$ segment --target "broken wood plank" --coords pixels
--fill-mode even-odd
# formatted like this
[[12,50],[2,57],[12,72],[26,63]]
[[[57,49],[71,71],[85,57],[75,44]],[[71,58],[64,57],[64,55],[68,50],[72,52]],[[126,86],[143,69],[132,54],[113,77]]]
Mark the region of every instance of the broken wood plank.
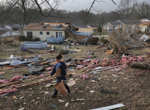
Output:
[[93,110],[110,110],[120,108],[125,106],[121,103],[120,103],[118,104],[117,104],[105,107],[94,109],[90,109]]
[[45,65],[49,63],[49,61],[45,61],[45,62],[40,63],[40,65]]
[[[50,81],[56,79],[56,76],[54,76],[49,79],[44,80],[32,83],[20,86],[17,87],[17,89],[26,87],[40,83]],[[72,74],[67,74],[67,76],[70,76]]]
[[17,87],[17,89],[22,88],[33,85],[44,82],[50,81],[56,79],[56,77],[48,79],[45,80],[32,83],[20,86]]
[[112,50],[107,50],[105,54],[109,55],[113,53],[114,49],[110,49]]
[[4,70],[11,70],[15,68],[12,66],[5,66],[1,69]]
[[22,83],[22,81],[17,81],[15,82],[7,83],[3,85],[0,86],[0,88],[3,88],[4,87],[13,85]]

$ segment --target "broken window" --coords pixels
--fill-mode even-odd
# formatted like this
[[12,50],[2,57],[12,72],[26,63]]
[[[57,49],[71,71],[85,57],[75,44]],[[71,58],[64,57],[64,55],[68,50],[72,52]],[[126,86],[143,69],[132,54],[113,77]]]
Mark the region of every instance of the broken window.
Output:
[[40,35],[43,35],[43,32],[40,32]]
[[32,32],[27,32],[27,36],[32,36]]
[[56,37],[62,37],[62,32],[56,32]]
[[47,35],[50,35],[50,32],[47,32]]

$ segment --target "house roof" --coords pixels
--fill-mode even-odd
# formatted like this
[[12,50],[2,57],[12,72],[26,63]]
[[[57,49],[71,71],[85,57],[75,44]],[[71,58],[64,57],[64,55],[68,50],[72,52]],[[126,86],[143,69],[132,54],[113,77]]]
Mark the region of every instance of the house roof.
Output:
[[0,36],[8,31],[9,30],[0,30]]
[[150,19],[144,18],[142,19],[140,20],[142,21],[150,21]]
[[47,30],[51,31],[49,30],[53,31],[57,30],[58,31],[62,31],[66,29],[67,27],[64,26],[60,24],[59,25],[55,24],[56,25],[52,24],[54,25],[51,24],[39,23],[31,23],[29,24],[22,29],[25,30]]
[[112,25],[115,26],[121,23],[118,22],[116,21],[114,22],[108,22]]

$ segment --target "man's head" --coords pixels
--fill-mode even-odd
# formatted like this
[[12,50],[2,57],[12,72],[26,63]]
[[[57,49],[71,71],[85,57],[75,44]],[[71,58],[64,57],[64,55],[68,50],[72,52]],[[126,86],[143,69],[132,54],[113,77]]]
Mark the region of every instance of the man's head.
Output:
[[62,57],[62,55],[58,55],[57,57],[56,55],[56,62],[60,62]]

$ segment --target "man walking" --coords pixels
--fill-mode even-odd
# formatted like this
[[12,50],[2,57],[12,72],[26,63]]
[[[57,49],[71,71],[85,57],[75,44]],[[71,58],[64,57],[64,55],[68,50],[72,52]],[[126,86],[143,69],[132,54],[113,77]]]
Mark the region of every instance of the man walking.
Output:
[[[69,87],[66,82],[66,78],[65,77],[67,73],[66,70],[67,68],[64,62],[61,60],[62,56],[63,55],[60,55],[56,56],[56,61],[57,63],[54,68],[52,72],[51,71],[51,76],[53,76],[56,72],[57,82],[56,84],[62,80],[63,80],[63,82],[69,94],[70,92],[70,91]],[[58,90],[57,92],[56,88],[51,98],[55,98],[57,96]]]

